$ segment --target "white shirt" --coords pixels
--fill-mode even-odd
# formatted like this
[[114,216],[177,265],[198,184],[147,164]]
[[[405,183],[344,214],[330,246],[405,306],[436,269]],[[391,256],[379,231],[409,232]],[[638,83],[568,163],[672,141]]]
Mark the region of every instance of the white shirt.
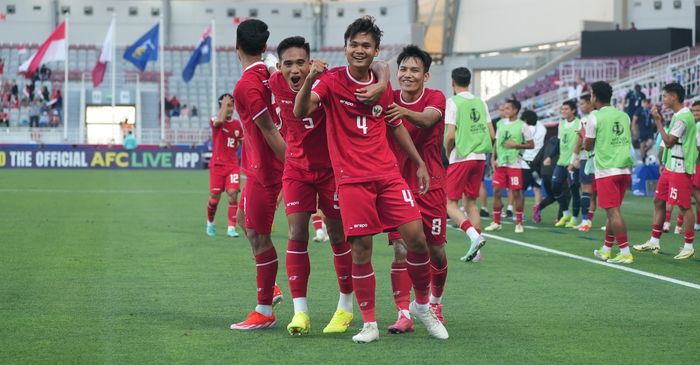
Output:
[[[625,168],[618,168],[598,169],[596,165],[595,176],[596,179],[619,175],[631,174],[631,169],[627,167]],[[597,121],[595,113],[591,113],[588,117],[586,125],[585,134],[585,138],[596,138],[596,127]],[[612,107],[610,106],[606,106],[605,108]]]
[[[582,115],[580,119],[581,121],[581,129],[586,130],[586,128],[588,121],[589,115],[590,115],[594,114],[593,113],[586,115]],[[589,157],[589,153],[585,151],[581,147],[581,152],[579,156],[580,160],[587,160]]]
[[[682,144],[685,140],[686,132],[686,124],[681,122],[676,122],[668,134],[678,138],[678,142],[673,146],[669,150],[672,166],[669,170],[672,172],[681,173],[689,173],[693,175],[694,171],[686,172],[684,162],[684,153]],[[677,117],[680,113],[690,112],[689,108],[684,107],[672,116]],[[697,133],[696,135],[696,142],[697,140]]]
[[543,147],[547,131],[546,127],[542,123],[538,121],[535,126],[528,126],[533,137],[535,147],[532,149],[524,150],[523,155],[523,159],[528,162],[532,162],[541,149]]
[[[518,155],[518,159],[515,163],[504,165],[496,165],[499,167],[504,167],[516,169],[520,169],[528,165],[524,161],[522,151],[521,149],[521,153]],[[533,141],[533,134],[531,131],[530,126],[523,122],[522,133],[524,142]],[[506,125],[512,125],[515,121],[504,119],[500,120]],[[498,140],[497,143],[501,143]]]
[[[457,115],[457,106],[451,98],[447,98],[445,112],[445,124],[456,125]],[[465,157],[461,158],[457,155],[456,147],[451,152],[449,158],[449,164],[473,160],[486,160],[486,155],[482,153],[471,153]],[[466,99],[473,99],[476,97],[469,92],[461,92],[457,95]],[[482,101],[484,105],[484,110],[486,110],[486,123],[491,124],[492,120],[488,112],[488,107],[486,103]]]

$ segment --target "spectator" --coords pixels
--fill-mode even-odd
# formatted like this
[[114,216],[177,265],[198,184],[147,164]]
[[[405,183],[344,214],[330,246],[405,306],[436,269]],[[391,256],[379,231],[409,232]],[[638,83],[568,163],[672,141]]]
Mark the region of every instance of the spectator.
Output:
[[52,107],[53,108],[58,111],[59,117],[63,118],[62,117],[63,99],[62,94],[59,87],[54,87],[54,89],[52,95],[51,100],[49,103]]
[[39,125],[39,119],[41,114],[41,107],[39,102],[35,101],[30,104],[29,111],[28,116],[29,114],[29,126],[32,127],[38,127]]
[[136,149],[137,145],[137,141],[132,131],[129,131],[127,135],[124,138],[123,143],[124,149],[129,151],[134,150]]
[[49,125],[50,117],[48,113],[49,112],[44,111],[41,115],[39,119],[39,124],[38,122],[39,127],[46,127]]
[[50,127],[57,127],[59,126],[61,122],[61,118],[57,110],[55,109],[53,109],[50,114],[49,128]]
[[636,31],[637,29],[637,28],[634,22],[631,22],[630,30],[632,31]]
[[44,64],[40,66],[39,73],[39,79],[42,81],[50,80],[52,72],[53,71]]
[[197,117],[198,115],[198,110],[196,106],[197,105],[192,105],[191,113],[190,113],[192,117]]
[[0,125],[4,124],[7,127],[9,127],[9,115],[6,109],[2,108],[0,108]]
[[632,126],[633,145],[639,149],[642,161],[646,160],[647,153],[654,145],[654,138],[656,131],[655,125],[651,115],[651,104],[649,99],[643,99],[641,106],[637,111],[632,120]]
[[641,91],[641,85],[638,84],[634,86],[634,90],[631,90],[626,94],[624,102],[625,110],[629,117],[632,118],[637,112],[637,111],[641,106],[642,100],[646,99],[646,95]]
[[185,103],[180,111],[180,116],[184,117],[185,118],[189,118],[189,110],[186,104]]
[[12,80],[10,85],[10,90],[11,98],[10,102],[13,103],[15,108],[19,107],[19,103],[18,86],[14,80]]
[[50,100],[50,93],[48,90],[47,86],[42,86],[41,93],[42,100],[45,102],[49,102]]
[[0,75],[1,77],[4,73],[4,67],[5,63],[4,58],[0,58]]

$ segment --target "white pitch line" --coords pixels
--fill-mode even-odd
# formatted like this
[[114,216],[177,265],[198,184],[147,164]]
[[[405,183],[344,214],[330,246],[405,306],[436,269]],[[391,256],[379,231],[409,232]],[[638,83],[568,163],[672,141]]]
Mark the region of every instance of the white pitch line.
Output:
[[139,189],[131,190],[110,190],[106,189],[84,190],[60,189],[16,189],[4,188],[0,189],[0,193],[57,193],[80,194],[164,194],[162,193],[171,194],[207,194],[205,190],[150,190]]
[[610,268],[632,273],[643,276],[691,288],[700,290],[700,284],[693,283],[680,280],[665,276],[634,269],[627,266],[617,265],[589,258],[584,257],[569,253],[548,248],[520,241],[498,236],[491,234],[483,234],[485,237],[525,247],[566,257]]

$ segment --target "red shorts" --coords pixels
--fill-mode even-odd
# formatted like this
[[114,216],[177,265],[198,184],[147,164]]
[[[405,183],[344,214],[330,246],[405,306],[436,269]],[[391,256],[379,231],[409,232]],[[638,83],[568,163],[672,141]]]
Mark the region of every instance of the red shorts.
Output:
[[627,174],[617,175],[596,179],[597,192],[598,206],[604,209],[620,207],[622,203],[626,191],[631,181],[631,175]]
[[693,187],[696,189],[700,189],[700,165],[699,163],[696,167],[695,174],[694,174],[692,179]]
[[376,181],[349,183],[338,186],[338,191],[341,213],[346,237],[355,236],[373,235],[381,232],[390,230],[407,223],[421,219],[421,215],[412,193],[404,179],[400,177],[395,177]]
[[245,213],[245,228],[252,229],[259,234],[271,234],[272,226],[277,205],[277,198],[282,187],[281,183],[266,187],[262,185],[252,177],[247,177],[239,204],[239,209]]
[[481,184],[483,180],[485,165],[485,160],[471,160],[455,163],[448,166],[447,173],[447,198],[454,201],[461,200],[464,194],[470,199],[474,199],[478,198]]
[[282,182],[285,200],[285,211],[287,215],[303,212],[308,212],[315,213],[318,207],[322,210],[325,216],[331,219],[341,219],[336,190],[333,169],[310,170],[306,170],[287,164],[285,167]]
[[[429,190],[425,195],[415,195],[417,204],[421,214],[424,232],[427,242],[432,245],[441,246],[446,243],[446,218],[447,214],[446,205],[446,195],[444,189]],[[398,231],[393,231],[388,234],[389,243],[394,240],[402,238]]]
[[688,210],[691,206],[691,202],[693,183],[693,179],[691,175],[684,173],[677,173],[664,169],[658,181],[655,194],[655,198],[666,201],[668,204],[677,205]]
[[216,194],[231,190],[240,190],[240,170],[238,166],[226,165],[214,165],[210,167],[210,194]]
[[513,190],[520,190],[523,188],[522,169],[517,168],[503,167],[497,167],[493,175],[493,186],[496,187],[507,188]]

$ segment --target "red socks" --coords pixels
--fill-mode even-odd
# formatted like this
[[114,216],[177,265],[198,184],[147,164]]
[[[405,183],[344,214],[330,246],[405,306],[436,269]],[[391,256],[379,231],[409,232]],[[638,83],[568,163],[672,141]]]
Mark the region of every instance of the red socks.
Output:
[[681,227],[683,226],[684,221],[684,217],[683,213],[679,212],[676,219],[676,226]]
[[218,206],[219,200],[210,198],[208,202],[207,209],[207,216],[208,222],[214,222],[215,214]]
[[659,239],[661,236],[663,232],[662,226],[654,224],[652,227],[651,236],[654,238]]
[[497,224],[501,224],[501,210],[495,210],[494,208],[493,215],[493,222]]
[[430,259],[428,251],[420,253],[409,251],[408,250],[406,259],[407,263],[407,270],[413,284],[415,296],[415,300],[417,304],[429,304],[429,293],[431,277],[430,270]]
[[375,294],[376,282],[371,262],[364,264],[352,264],[352,281],[355,294],[358,303],[365,323],[372,322],[376,322],[375,309]]
[[684,238],[684,242],[687,244],[693,244],[694,238],[694,230],[686,230],[685,233]]
[[465,219],[460,225],[460,229],[465,232],[470,228],[473,226],[470,221],[469,219]]
[[334,256],[334,264],[339,286],[339,291],[344,294],[349,294],[353,292],[352,269],[352,265],[351,246],[347,241],[340,244],[331,244]]
[[230,226],[234,226],[234,228],[237,224],[237,218],[236,218],[238,207],[238,203],[236,202],[229,202],[228,209],[228,225]]
[[521,211],[516,210],[516,224],[522,224],[523,213],[522,209]]
[[624,234],[616,235],[615,238],[618,244],[618,247],[621,249],[628,247],[628,237],[626,233]]
[[615,237],[612,235],[606,233],[605,237],[604,246],[608,248],[612,248],[615,241]]
[[315,230],[323,229],[322,228],[323,221],[321,216],[317,214],[315,214],[311,216],[313,226]]
[[256,268],[257,294],[259,305],[271,305],[273,297],[275,283],[278,266],[278,259],[276,251],[274,247],[271,248],[255,256]]
[[589,210],[588,215],[588,219],[591,221],[593,221],[594,215],[595,212],[593,210]]
[[442,297],[447,276],[448,268],[446,257],[442,262],[438,262],[432,261],[430,266],[431,272],[431,292],[432,296],[437,297]]
[[672,211],[673,210],[666,210],[665,214],[665,218],[664,222],[670,222]]
[[409,310],[410,297],[412,285],[411,279],[407,272],[407,263],[392,263],[391,270],[391,284],[393,293],[394,301],[398,310]]
[[292,298],[303,298],[307,297],[307,290],[310,273],[310,262],[308,252],[308,242],[297,241],[289,240],[286,255],[286,269]]

